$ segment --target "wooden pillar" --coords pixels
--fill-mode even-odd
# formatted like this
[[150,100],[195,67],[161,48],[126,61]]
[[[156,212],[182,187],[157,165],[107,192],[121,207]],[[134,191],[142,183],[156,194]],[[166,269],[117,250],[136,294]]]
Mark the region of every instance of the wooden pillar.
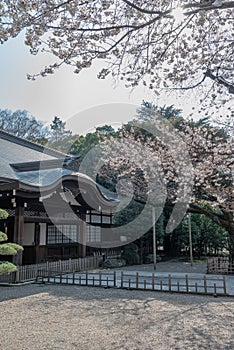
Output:
[[85,257],[86,255],[86,211],[83,211],[79,213],[79,218],[81,219],[80,226],[80,235],[81,253],[81,257]]
[[[13,242],[18,243],[16,244],[22,245],[23,241],[24,223],[24,208],[20,202],[16,208],[15,212],[14,229],[14,233]],[[22,265],[22,262],[23,252],[19,251],[13,258],[13,263],[17,265]]]
[[34,235],[35,235],[34,239],[35,245],[35,257],[36,263],[39,263],[40,259],[40,252],[39,248],[40,238],[40,227],[39,223],[36,223],[35,226],[35,231]]

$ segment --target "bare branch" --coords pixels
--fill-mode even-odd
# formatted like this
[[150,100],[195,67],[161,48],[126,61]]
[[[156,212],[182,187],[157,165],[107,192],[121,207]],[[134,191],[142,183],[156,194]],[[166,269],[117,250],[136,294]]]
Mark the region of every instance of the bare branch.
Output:
[[229,90],[227,91],[231,94],[234,94],[234,85],[228,82],[223,78],[215,75],[212,73],[211,69],[208,68],[205,74],[205,77],[208,77],[219,84],[224,86]]
[[[150,10],[144,9],[131,2],[127,0],[121,0],[129,6],[133,8],[142,13],[149,14],[156,14],[161,15],[164,13],[161,11]],[[170,12],[169,10],[168,12]]]

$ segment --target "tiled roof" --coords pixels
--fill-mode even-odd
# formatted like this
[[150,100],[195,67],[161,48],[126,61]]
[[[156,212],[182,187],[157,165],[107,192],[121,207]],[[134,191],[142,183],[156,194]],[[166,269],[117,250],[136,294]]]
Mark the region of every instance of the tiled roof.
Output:
[[[95,193],[94,185],[91,179],[87,175],[78,173],[79,165],[79,157],[73,157],[28,141],[12,135],[0,130],[0,183],[4,186],[8,186],[8,183],[17,180],[24,186],[29,186],[29,188],[38,188],[42,186],[52,186],[62,178],[69,176],[70,175],[74,182],[77,177],[86,178],[87,182]],[[116,199],[115,195],[101,186],[96,184],[98,191],[106,200],[111,201]]]
[[19,174],[18,169],[11,165],[21,163],[36,162],[40,162],[44,160],[54,160],[64,158],[67,156],[62,153],[37,144],[20,138],[0,130],[0,177],[11,179],[19,179]]
[[36,151],[40,153],[44,153],[53,157],[54,158],[60,158],[64,156],[65,156],[65,154],[59,151],[35,143],[18,137],[14,135],[8,133],[0,129],[0,138],[1,140],[5,140],[11,143],[11,144],[15,144],[19,146],[25,147],[26,149],[30,149]]

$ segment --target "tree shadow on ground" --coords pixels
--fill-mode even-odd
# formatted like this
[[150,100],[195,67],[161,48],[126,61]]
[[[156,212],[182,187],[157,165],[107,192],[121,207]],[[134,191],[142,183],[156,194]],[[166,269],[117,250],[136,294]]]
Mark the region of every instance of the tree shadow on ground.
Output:
[[[0,296],[3,308],[8,309],[8,302],[11,307],[11,316],[13,311],[19,312],[18,304],[22,306],[20,310],[29,309],[37,318],[58,324],[58,329],[62,318],[67,317],[66,328],[62,329],[69,335],[69,327],[89,322],[90,329],[98,324],[101,332],[113,331],[113,338],[105,336],[111,349],[122,349],[146,349],[145,341],[149,342],[147,349],[156,349],[154,344],[158,344],[157,333],[167,343],[164,347],[156,347],[158,349],[213,349],[233,349],[233,342],[230,337],[224,334],[232,332],[234,302],[234,298],[216,298],[209,296],[152,292],[148,291],[138,291],[109,288],[109,289],[94,287],[82,287],[70,285],[34,284],[29,284],[24,286],[0,287]],[[96,349],[107,349],[98,344]],[[142,345],[138,348],[134,347],[137,342]],[[123,334],[120,338],[114,336],[116,334]],[[125,344],[131,340],[131,346]]]

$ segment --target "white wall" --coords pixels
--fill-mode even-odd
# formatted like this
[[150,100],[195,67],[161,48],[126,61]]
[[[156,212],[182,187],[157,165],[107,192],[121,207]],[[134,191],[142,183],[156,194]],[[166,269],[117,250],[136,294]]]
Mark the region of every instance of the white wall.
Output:
[[39,245],[46,245],[46,223],[42,223],[38,224],[40,225],[40,236]]

